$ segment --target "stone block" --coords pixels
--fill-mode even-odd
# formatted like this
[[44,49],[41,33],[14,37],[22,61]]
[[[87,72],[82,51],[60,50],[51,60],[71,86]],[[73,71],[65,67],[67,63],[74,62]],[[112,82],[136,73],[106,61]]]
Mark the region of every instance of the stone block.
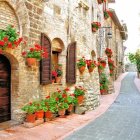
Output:
[[44,119],[39,119],[37,120],[33,123],[25,122],[24,121],[23,126],[27,128],[31,128],[41,124],[44,123]]
[[81,114],[79,115],[84,114],[85,114],[85,111],[88,110],[84,107],[78,106],[75,107],[75,113],[77,114]]

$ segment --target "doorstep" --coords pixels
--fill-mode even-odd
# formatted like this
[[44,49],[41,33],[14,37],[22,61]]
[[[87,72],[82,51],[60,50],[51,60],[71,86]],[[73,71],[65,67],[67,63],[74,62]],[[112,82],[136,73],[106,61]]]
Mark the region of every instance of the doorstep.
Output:
[[101,97],[100,106],[98,107],[94,110],[86,112],[86,114],[82,115],[74,114],[70,115],[65,118],[57,118],[52,121],[49,121],[42,124],[38,126],[31,128],[26,128],[21,125],[13,127],[7,130],[4,130],[0,131],[0,140],[4,140],[6,137],[6,140],[48,140],[62,140],[67,136],[71,134],[75,131],[83,127],[89,123],[89,122],[93,121],[104,113],[110,106],[115,100],[118,95],[119,95],[119,91],[121,86],[121,82],[123,78],[127,75],[127,73],[123,73],[115,82],[114,85],[115,91],[113,94],[103,95]]
[[0,130],[2,130],[10,128],[14,126],[16,126],[20,124],[19,122],[13,120],[9,120],[11,121],[8,121],[0,123]]

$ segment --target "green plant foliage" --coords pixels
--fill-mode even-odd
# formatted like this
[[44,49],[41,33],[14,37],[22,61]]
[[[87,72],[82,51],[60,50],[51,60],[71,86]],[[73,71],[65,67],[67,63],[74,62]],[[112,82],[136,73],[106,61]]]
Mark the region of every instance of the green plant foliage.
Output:
[[78,60],[77,65],[78,69],[79,68],[83,66],[85,67],[86,65],[86,61],[84,57],[82,57],[82,58]]
[[136,62],[137,70],[139,73],[140,71],[140,50],[137,50],[136,54],[135,55]]
[[140,72],[140,50],[138,49],[135,54],[131,53],[128,54],[128,57],[131,63],[136,64],[137,68],[137,71]]
[[25,111],[27,114],[34,114],[36,110],[36,107],[34,103],[30,103],[21,108],[21,110]]
[[103,89],[108,90],[109,86],[108,88],[109,82],[105,73],[101,73],[100,76],[100,90],[105,90]]
[[132,53],[130,53],[129,52],[128,57],[131,63],[136,63],[136,55]]

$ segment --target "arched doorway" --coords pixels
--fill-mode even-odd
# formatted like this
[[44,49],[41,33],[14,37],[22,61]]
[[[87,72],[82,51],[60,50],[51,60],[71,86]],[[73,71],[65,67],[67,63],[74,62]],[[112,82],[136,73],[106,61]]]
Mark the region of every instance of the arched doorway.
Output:
[[11,104],[10,93],[11,77],[11,66],[9,60],[4,56],[0,54],[0,123],[6,121],[10,120],[11,118]]

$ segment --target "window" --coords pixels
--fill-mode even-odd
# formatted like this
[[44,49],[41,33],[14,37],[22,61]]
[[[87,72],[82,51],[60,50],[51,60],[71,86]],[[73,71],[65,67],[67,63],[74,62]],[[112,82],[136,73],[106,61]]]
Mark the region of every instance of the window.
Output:
[[[63,65],[59,62],[63,61],[60,59],[62,51],[64,47],[64,45],[61,39],[57,38],[55,38],[54,40],[53,38],[52,45],[52,52],[51,57],[52,71],[52,78],[54,83],[61,83],[61,80],[63,72]],[[56,74],[57,74],[57,76],[53,76]],[[57,80],[60,79],[59,81]]]

